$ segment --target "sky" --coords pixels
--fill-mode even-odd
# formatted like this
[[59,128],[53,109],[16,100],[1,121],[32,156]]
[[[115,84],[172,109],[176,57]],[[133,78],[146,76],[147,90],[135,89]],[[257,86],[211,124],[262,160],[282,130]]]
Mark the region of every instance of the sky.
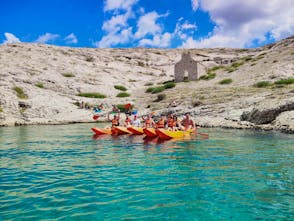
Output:
[[0,44],[22,42],[39,43],[73,47],[124,48],[144,47],[149,48],[209,48],[218,47],[251,48],[257,47],[283,39],[294,34],[294,0],[0,0]]

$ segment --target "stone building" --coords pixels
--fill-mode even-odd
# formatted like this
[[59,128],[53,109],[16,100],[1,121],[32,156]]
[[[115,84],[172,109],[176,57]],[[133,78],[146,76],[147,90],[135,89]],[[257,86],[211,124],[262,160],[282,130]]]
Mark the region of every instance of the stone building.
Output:
[[197,80],[198,78],[198,62],[192,59],[192,58],[189,52],[187,53],[183,53],[182,56],[181,60],[177,63],[176,62],[174,70],[175,76],[175,82],[181,82],[185,80],[185,72],[187,72],[188,73],[187,80]]

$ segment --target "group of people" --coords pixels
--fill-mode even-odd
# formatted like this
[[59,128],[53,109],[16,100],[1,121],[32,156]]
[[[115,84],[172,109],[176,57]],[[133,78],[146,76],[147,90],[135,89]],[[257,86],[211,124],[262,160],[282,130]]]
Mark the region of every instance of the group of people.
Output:
[[[170,114],[168,116],[162,115],[160,117],[157,121],[154,121],[152,113],[142,117],[143,123],[142,121],[142,124],[140,119],[137,115],[133,115],[132,119],[131,116],[127,114],[124,121],[123,126],[132,126],[139,127],[141,126],[149,128],[161,128],[170,129],[174,131],[179,130],[183,130],[196,129],[196,127],[195,123],[191,118],[189,113],[186,113],[184,119],[180,120],[176,115]],[[109,113],[108,116],[108,120],[111,121],[111,127],[120,126],[120,114],[119,112],[112,117],[111,119]]]

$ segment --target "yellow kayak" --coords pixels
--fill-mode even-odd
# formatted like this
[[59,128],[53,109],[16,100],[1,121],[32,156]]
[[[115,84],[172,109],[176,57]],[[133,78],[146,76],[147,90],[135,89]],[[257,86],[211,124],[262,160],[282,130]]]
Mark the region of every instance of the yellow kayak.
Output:
[[163,129],[156,129],[156,133],[159,137],[161,139],[168,140],[166,139],[181,138],[186,137],[191,135],[191,133],[195,132],[195,130],[179,131],[174,131]]
[[127,131],[128,129],[132,134],[136,135],[140,135],[144,134],[143,128],[141,127],[129,126],[131,127],[127,127]]
[[131,132],[125,127],[117,126],[113,128],[112,129],[112,134],[114,135],[118,135],[131,134]]

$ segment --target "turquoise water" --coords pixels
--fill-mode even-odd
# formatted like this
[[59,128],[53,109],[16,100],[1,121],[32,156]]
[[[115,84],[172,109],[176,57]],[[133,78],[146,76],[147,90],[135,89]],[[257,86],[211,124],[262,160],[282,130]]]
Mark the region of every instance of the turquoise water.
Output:
[[125,136],[114,138],[107,136],[94,138],[89,128],[94,125],[86,124],[58,126],[37,126],[0,128],[0,220],[239,220],[294,220],[294,135],[271,132],[213,129],[203,129],[202,132],[209,133],[210,138],[199,137],[189,140],[158,143],[154,141],[144,142],[141,137]]

